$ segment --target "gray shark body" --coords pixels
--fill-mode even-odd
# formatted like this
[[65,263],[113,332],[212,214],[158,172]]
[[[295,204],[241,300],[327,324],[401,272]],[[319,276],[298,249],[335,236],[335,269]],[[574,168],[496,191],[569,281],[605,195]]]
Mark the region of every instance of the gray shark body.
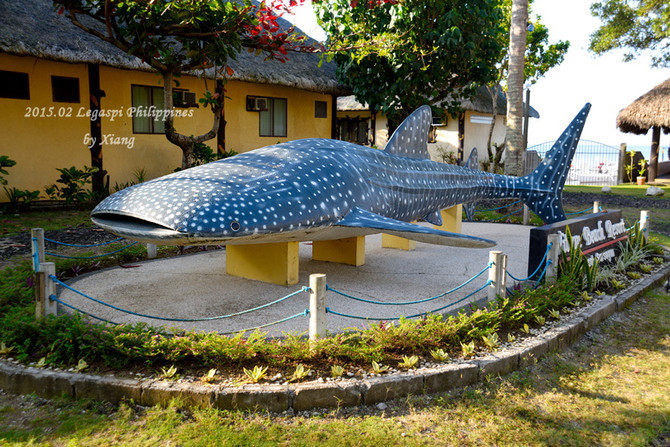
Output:
[[417,110],[398,128],[383,151],[336,140],[322,139],[305,139],[266,147],[155,179],[120,191],[103,200],[92,212],[92,221],[111,232],[130,239],[166,245],[203,244],[242,244],[337,239],[382,232],[432,244],[477,247],[492,247],[496,242],[471,236],[446,232],[411,222],[421,219],[441,225],[440,210],[462,203],[466,204],[486,198],[519,197],[547,223],[565,219],[561,203],[561,192],[590,105],[586,104],[533,174],[523,177],[512,177],[486,173],[475,169],[434,162],[429,159],[426,140],[432,120],[429,108],[425,106]]

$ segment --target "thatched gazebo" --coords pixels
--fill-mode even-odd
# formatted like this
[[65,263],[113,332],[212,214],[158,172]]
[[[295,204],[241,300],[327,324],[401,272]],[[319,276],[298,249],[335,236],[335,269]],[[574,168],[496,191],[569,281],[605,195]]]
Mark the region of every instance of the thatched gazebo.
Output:
[[661,129],[666,134],[670,133],[670,79],[667,79],[636,100],[620,112],[617,118],[617,127],[624,133],[645,134],[652,128],[652,138],[648,179],[651,182],[655,180],[658,172],[658,153]]

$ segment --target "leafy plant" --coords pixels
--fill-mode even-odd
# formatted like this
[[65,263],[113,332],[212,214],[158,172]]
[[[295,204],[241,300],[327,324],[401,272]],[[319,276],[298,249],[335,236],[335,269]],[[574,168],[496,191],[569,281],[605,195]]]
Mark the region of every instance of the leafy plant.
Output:
[[653,257],[652,260],[654,263],[654,264],[658,265],[663,264],[664,260],[663,258],[659,257]]
[[469,358],[475,355],[475,346],[474,341],[470,341],[468,344],[462,342],[460,343],[463,355],[465,358]]
[[638,272],[632,271],[627,272],[627,274],[628,277],[634,280],[637,280],[641,278],[641,274]]
[[535,317],[536,322],[541,326],[545,324],[546,320],[547,319],[543,316],[537,315]]
[[644,176],[644,175],[646,172],[646,163],[647,163],[645,159],[641,159],[638,163],[638,167],[639,166],[637,170],[639,176]]
[[57,182],[64,186],[52,185],[48,188],[47,194],[52,198],[52,193],[68,205],[77,202],[83,202],[89,200],[92,196],[91,191],[86,189],[91,183],[93,175],[98,172],[98,168],[85,166],[81,170],[73,166],[69,168],[56,168],[61,174]]
[[268,368],[267,366],[263,367],[257,365],[251,370],[244,368],[243,369],[244,374],[254,383],[257,383],[261,380],[266,377],[266,375]]
[[304,379],[306,377],[312,373],[312,370],[307,368],[302,364],[298,364],[295,369],[289,381],[296,381]]
[[483,336],[482,339],[484,343],[489,349],[494,350],[498,349],[500,343],[499,339],[498,334],[494,332],[486,336]]
[[419,360],[418,356],[414,355],[410,356],[404,356],[402,357],[403,361],[398,364],[402,368],[411,369],[416,368],[417,365]]
[[342,377],[345,371],[343,367],[339,365],[334,365],[332,366],[331,367],[331,376],[335,378],[337,378]]
[[9,199],[10,204],[12,208],[17,209],[21,206],[28,206],[32,202],[38,199],[40,195],[40,191],[20,190],[14,187],[10,188],[3,187]]
[[215,381],[216,380],[216,376],[218,371],[214,368],[211,368],[206,374],[201,377],[201,380],[206,383],[211,383]]
[[516,339],[516,336],[510,332],[510,333],[507,334],[507,339],[509,343],[513,343]]
[[47,362],[47,361],[46,357],[41,357],[38,361],[35,366],[39,368],[46,366]]
[[76,372],[80,372],[84,370],[89,367],[88,363],[83,359],[80,359],[76,366],[74,367],[74,371]]
[[438,348],[440,349],[431,350],[430,355],[436,360],[441,362],[445,362],[449,361],[449,355],[442,348]]
[[0,342],[0,355],[7,355],[12,352],[14,348],[10,346],[10,347],[7,346],[4,341],[2,342]]
[[650,274],[653,269],[653,268],[651,265],[647,264],[641,264],[638,266],[641,271],[648,274],[649,272]]
[[11,159],[7,155],[2,155],[0,158],[0,184],[7,185],[8,181],[3,176],[8,175],[8,171],[4,168],[12,167],[16,165],[16,161]]
[[372,372],[375,374],[381,374],[389,370],[389,366],[380,364],[373,360],[372,363]]
[[615,289],[620,290],[624,289],[626,285],[624,282],[620,281],[615,278],[616,279],[612,279],[612,285]]
[[555,319],[557,320],[560,319],[560,315],[561,315],[559,311],[554,309],[550,309],[549,312],[550,316]]
[[587,302],[591,301],[592,299],[588,292],[584,291],[583,291],[581,295],[582,299]]
[[171,367],[167,369],[163,368],[161,370],[161,377],[164,379],[168,380],[176,378],[178,369],[175,365],[172,365]]
[[529,324],[524,323],[524,324],[521,330],[525,333],[528,334],[530,334],[530,329],[528,325]]

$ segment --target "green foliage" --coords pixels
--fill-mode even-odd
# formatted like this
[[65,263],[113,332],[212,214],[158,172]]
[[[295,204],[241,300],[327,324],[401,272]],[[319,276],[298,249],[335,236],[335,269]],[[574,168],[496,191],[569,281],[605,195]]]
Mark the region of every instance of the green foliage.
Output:
[[440,102],[454,116],[461,112],[460,104],[463,98],[471,97],[476,92],[476,86],[488,83],[495,75],[494,66],[501,49],[497,39],[502,23],[498,0],[479,0],[464,2],[457,0],[419,0],[370,2],[366,1],[334,0],[312,2],[320,24],[328,32],[330,48],[339,53],[334,56],[338,66],[338,79],[351,86],[358,101],[368,104],[372,111],[381,111],[389,119],[391,131],[406,117],[421,105]]
[[419,361],[419,357],[415,355],[410,355],[412,356],[403,356],[402,358],[402,362],[400,362],[398,366],[402,368],[411,369],[415,369]]
[[433,350],[430,353],[432,357],[436,360],[440,362],[445,362],[449,361],[449,357],[448,353],[441,348]]
[[591,263],[589,263],[587,258],[582,255],[581,248],[581,238],[579,243],[575,243],[572,238],[570,228],[566,226],[566,235],[569,246],[569,251],[561,251],[558,271],[560,276],[564,276],[575,282],[579,290],[585,290],[589,292],[593,292],[597,282],[599,267],[599,261],[594,257],[591,258]]
[[641,159],[638,163],[638,175],[643,177],[646,172],[646,163],[647,163],[645,159]]
[[337,378],[342,377],[345,371],[343,367],[340,365],[334,365],[332,366],[331,367],[331,375],[333,378]]
[[4,187],[5,192],[9,199],[10,205],[12,209],[16,210],[22,207],[28,207],[30,204],[32,202],[39,199],[40,193],[39,189],[35,191],[25,190],[20,190],[14,187],[10,188]]
[[307,377],[312,373],[311,369],[307,368],[302,364],[298,364],[295,369],[294,372],[289,380],[290,382],[297,381],[301,380]]
[[65,205],[84,202],[91,199],[93,196],[89,188],[94,174],[98,172],[98,168],[84,166],[82,170],[73,166],[69,168],[56,168],[61,174],[57,182],[64,186],[52,185],[46,188],[47,195],[52,198],[57,198],[65,201]]
[[7,155],[2,155],[0,158],[0,185],[7,185],[8,183],[4,176],[8,174],[8,170],[4,169],[16,165],[16,161],[11,159]]
[[663,67],[670,66],[670,13],[670,8],[667,1],[659,0],[642,0],[633,2],[626,0],[602,0],[591,5],[591,14],[600,19],[603,24],[590,37],[589,50],[597,54],[601,54],[616,49],[627,49],[623,59],[627,62],[638,57],[643,51],[648,50],[652,51],[652,66]]
[[390,366],[384,365],[373,360],[372,363],[372,372],[375,374],[381,374],[388,371]]
[[251,370],[245,368],[243,369],[244,373],[253,383],[257,383],[261,380],[266,377],[266,375],[268,368],[267,366],[263,367],[257,365]]

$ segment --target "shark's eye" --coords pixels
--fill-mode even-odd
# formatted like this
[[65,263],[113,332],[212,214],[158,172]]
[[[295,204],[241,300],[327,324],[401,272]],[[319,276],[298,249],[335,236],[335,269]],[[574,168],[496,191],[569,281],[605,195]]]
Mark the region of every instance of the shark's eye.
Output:
[[236,232],[240,230],[241,226],[239,222],[234,220],[234,221],[231,222],[230,227],[232,231]]

